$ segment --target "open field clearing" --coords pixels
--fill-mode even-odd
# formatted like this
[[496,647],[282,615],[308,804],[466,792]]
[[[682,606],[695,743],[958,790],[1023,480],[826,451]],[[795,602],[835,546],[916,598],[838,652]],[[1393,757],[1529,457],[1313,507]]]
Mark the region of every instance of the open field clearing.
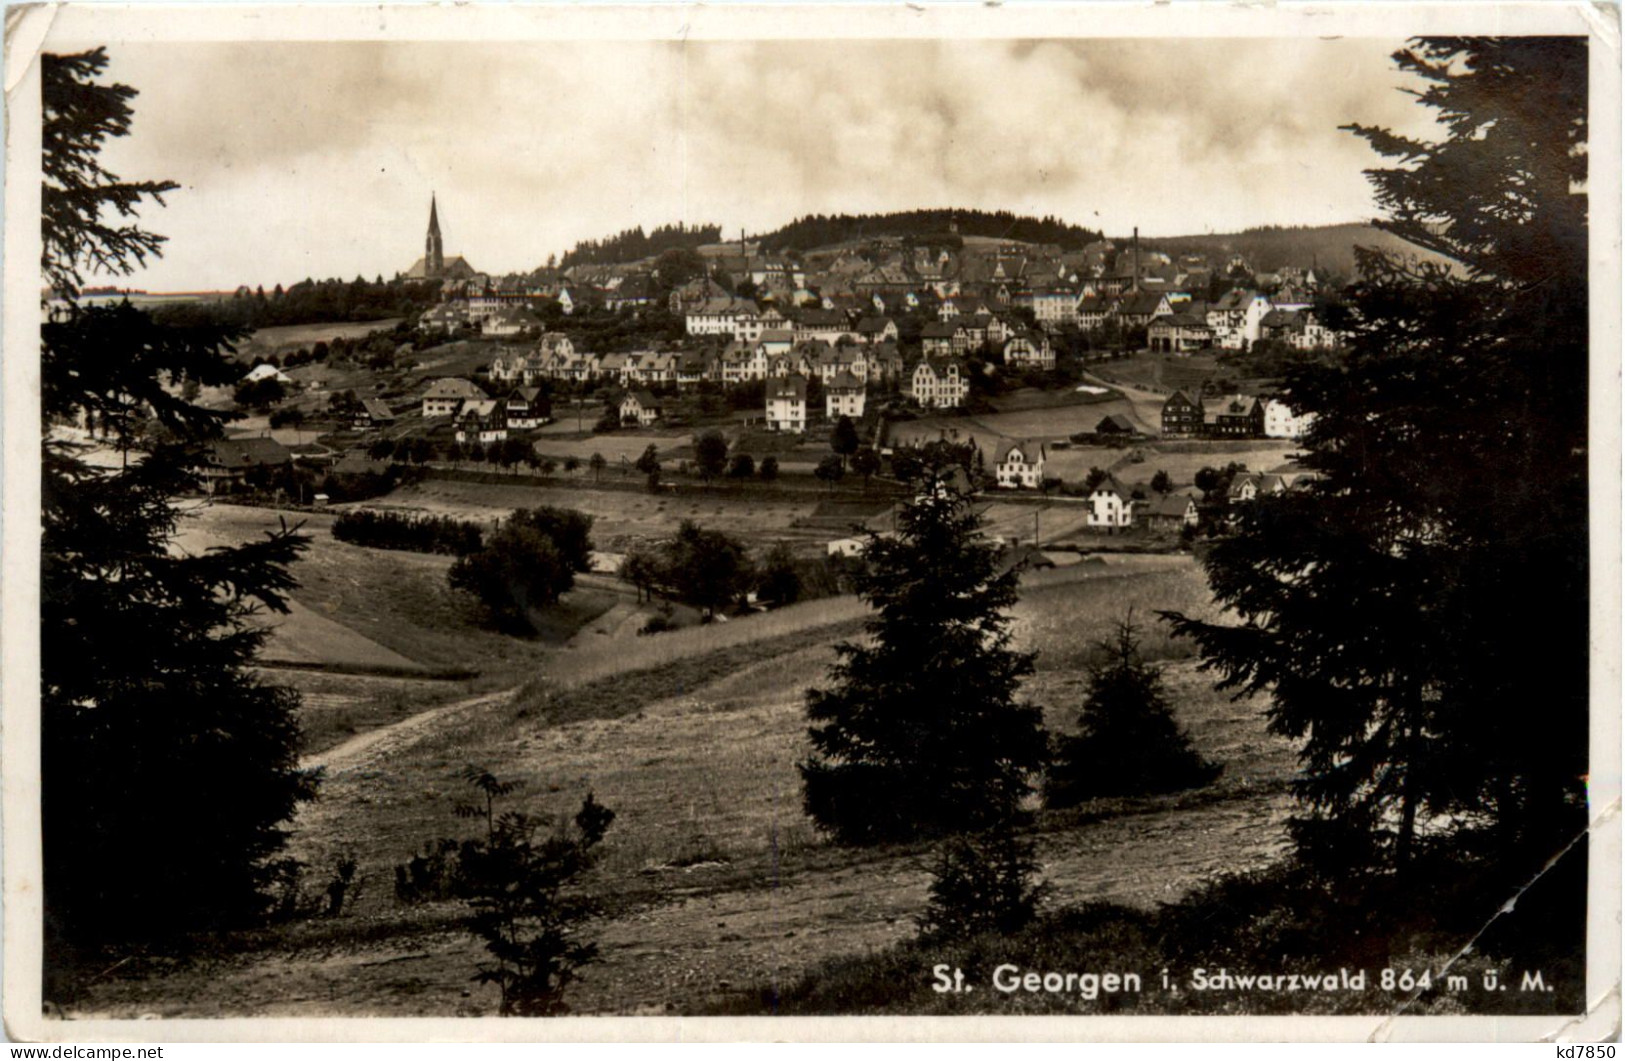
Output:
[[[830,846],[803,817],[795,763],[807,753],[802,690],[824,679],[836,639],[855,635],[865,610],[852,600],[834,598],[737,621],[570,653],[518,696],[478,694],[332,746],[312,760],[328,770],[321,800],[301,810],[293,850],[311,866],[314,888],[343,851],[357,855],[365,883],[354,911],[338,921],[313,920],[255,936],[235,957],[108,979],[92,987],[75,1011],[108,1015],[365,1014],[469,1015],[494,1011],[494,995],[468,981],[482,952],[456,928],[457,903],[401,906],[392,895],[391,869],[432,838],[469,832],[450,810],[464,795],[455,772],[470,761],[526,782],[509,804],[535,813],[568,814],[588,790],[619,813],[588,884],[606,901],[607,918],[594,929],[604,956],[586,971],[571,997],[578,1012],[683,1012],[764,983],[785,982],[831,956],[863,951],[910,937],[926,891],[930,852],[914,846],[853,850]],[[1103,898],[1148,907],[1218,873],[1268,863],[1283,848],[1284,784],[1294,765],[1291,749],[1265,732],[1259,706],[1216,694],[1188,660],[1164,667],[1180,715],[1201,751],[1227,764],[1218,785],[1200,792],[1141,800],[1105,801],[1039,819],[1039,854],[1058,901]],[[1088,643],[1133,605],[1151,658],[1184,657],[1154,626],[1152,608],[1204,608],[1206,593],[1192,561],[1171,557],[1124,557],[1105,566],[1031,573],[1014,614],[1018,643],[1040,650],[1039,672],[1025,686],[1056,730],[1071,730],[1083,692]]]
[[[704,526],[719,528],[740,536],[753,546],[767,540],[806,538],[790,531],[793,522],[812,516],[822,498],[810,493],[806,500],[744,499],[719,493],[715,498],[659,495],[642,492],[497,485],[431,480],[399,488],[383,497],[361,503],[361,507],[448,516],[485,521],[506,517],[513,509],[552,505],[574,508],[594,517],[593,538],[600,548],[615,551],[624,539],[659,539],[671,535],[680,519],[692,519]],[[842,536],[831,532],[825,539]],[[605,476],[619,475],[611,469]]]
[[1135,448],[1144,456],[1143,461],[1134,462],[1130,451],[1118,451],[1118,460],[1111,465],[1101,465],[1129,483],[1148,482],[1158,469],[1167,471],[1176,485],[1191,485],[1198,470],[1204,467],[1220,468],[1231,462],[1244,463],[1250,471],[1263,472],[1285,463],[1292,454],[1301,452],[1302,446],[1295,442],[1280,440],[1244,440],[1238,441],[1155,443]]
[[402,318],[390,318],[375,321],[322,323],[279,326],[257,329],[246,341],[239,345],[238,354],[245,361],[257,355],[278,354],[312,346],[317,342],[331,343],[336,338],[359,339],[376,330],[391,330]]

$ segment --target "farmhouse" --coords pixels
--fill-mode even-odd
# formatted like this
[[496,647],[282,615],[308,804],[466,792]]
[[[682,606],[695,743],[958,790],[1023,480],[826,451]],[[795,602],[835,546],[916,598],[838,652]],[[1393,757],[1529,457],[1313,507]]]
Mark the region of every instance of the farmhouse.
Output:
[[515,429],[528,430],[539,426],[547,420],[546,413],[547,403],[541,397],[540,388],[533,386],[525,386],[516,389],[507,396],[504,403],[507,422],[509,427]]
[[1199,521],[1199,512],[1195,499],[1188,494],[1171,493],[1154,497],[1146,507],[1145,514],[1147,520],[1152,529],[1167,530],[1178,530],[1185,526],[1195,526]]
[[426,418],[454,415],[466,400],[481,400],[486,397],[483,391],[474,383],[466,379],[454,377],[443,377],[433,381],[422,397],[422,415]]
[[211,494],[228,491],[243,481],[247,473],[254,468],[285,466],[293,462],[291,451],[275,440],[268,437],[214,440],[204,454],[200,470],[206,492]]
[[504,441],[509,436],[504,403],[494,399],[466,400],[457,413],[455,436],[457,442],[462,443],[478,442],[482,444]]
[[807,390],[807,379],[800,375],[791,375],[786,377],[770,380],[767,385],[766,398],[766,425],[771,430],[801,433],[805,431],[807,422],[806,394]]
[[1235,393],[1204,404],[1202,412],[1203,420],[1203,435],[1216,438],[1258,438],[1264,436],[1264,404],[1255,398]]
[[996,481],[999,487],[1009,489],[1038,489],[1043,482],[1046,453],[1042,442],[1002,440],[997,448],[994,461]]
[[1201,433],[1204,421],[1204,412],[1200,394],[1193,400],[1185,395],[1183,391],[1177,390],[1165,401],[1162,410],[1162,433],[1169,437],[1192,437]]
[[1089,495],[1088,526],[1112,530],[1129,527],[1133,522],[1135,501],[1132,490],[1111,476],[1106,476]]
[[622,424],[636,424],[640,426],[648,426],[654,423],[661,415],[662,410],[659,401],[648,390],[634,390],[624,396],[619,408]]
[[1094,430],[1097,435],[1107,435],[1130,436],[1135,434],[1136,430],[1132,421],[1125,414],[1111,414],[1101,419]]
[[361,399],[361,410],[355,417],[354,426],[359,429],[380,428],[392,425],[395,421],[396,417],[387,404],[376,398]]

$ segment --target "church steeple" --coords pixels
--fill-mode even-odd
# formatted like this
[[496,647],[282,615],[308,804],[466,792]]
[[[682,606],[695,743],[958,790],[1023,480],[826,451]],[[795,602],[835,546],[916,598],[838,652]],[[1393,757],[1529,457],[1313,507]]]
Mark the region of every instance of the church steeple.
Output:
[[443,243],[437,215],[437,205],[435,197],[432,192],[431,199],[431,210],[426,241],[425,269],[430,278],[438,278],[444,273],[444,260]]

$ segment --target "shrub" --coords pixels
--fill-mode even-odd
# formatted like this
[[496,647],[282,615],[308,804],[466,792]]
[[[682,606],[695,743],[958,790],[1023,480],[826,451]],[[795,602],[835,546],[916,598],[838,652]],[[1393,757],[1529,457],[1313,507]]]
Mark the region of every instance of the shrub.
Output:
[[477,551],[482,546],[482,530],[478,523],[445,517],[413,517],[394,513],[365,510],[353,510],[342,514],[332,523],[331,532],[335,539],[367,547],[462,556]]
[[1070,806],[1092,797],[1157,794],[1204,786],[1214,780],[1223,768],[1202,758],[1174,718],[1162,687],[1160,672],[1143,661],[1131,617],[1119,623],[1114,640],[1098,643],[1104,657],[1089,667],[1091,687],[1080,717],[1081,733],[1058,740],[1046,790],[1051,806]]
[[941,844],[929,891],[929,903],[918,920],[922,937],[934,940],[963,939],[984,932],[1010,933],[1020,930],[1032,920],[1049,886],[1032,882],[1039,868],[1033,842],[1019,835],[1008,823],[980,834],[951,837]]

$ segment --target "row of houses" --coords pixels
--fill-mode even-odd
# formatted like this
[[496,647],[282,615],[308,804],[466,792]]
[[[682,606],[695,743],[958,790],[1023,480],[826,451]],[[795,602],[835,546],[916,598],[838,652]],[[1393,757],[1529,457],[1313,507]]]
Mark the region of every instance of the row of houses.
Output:
[[1313,414],[1295,412],[1288,403],[1273,397],[1261,398],[1239,394],[1205,396],[1199,390],[1193,397],[1177,389],[1164,403],[1161,412],[1162,435],[1171,438],[1257,439],[1262,438],[1300,439],[1313,421]]

